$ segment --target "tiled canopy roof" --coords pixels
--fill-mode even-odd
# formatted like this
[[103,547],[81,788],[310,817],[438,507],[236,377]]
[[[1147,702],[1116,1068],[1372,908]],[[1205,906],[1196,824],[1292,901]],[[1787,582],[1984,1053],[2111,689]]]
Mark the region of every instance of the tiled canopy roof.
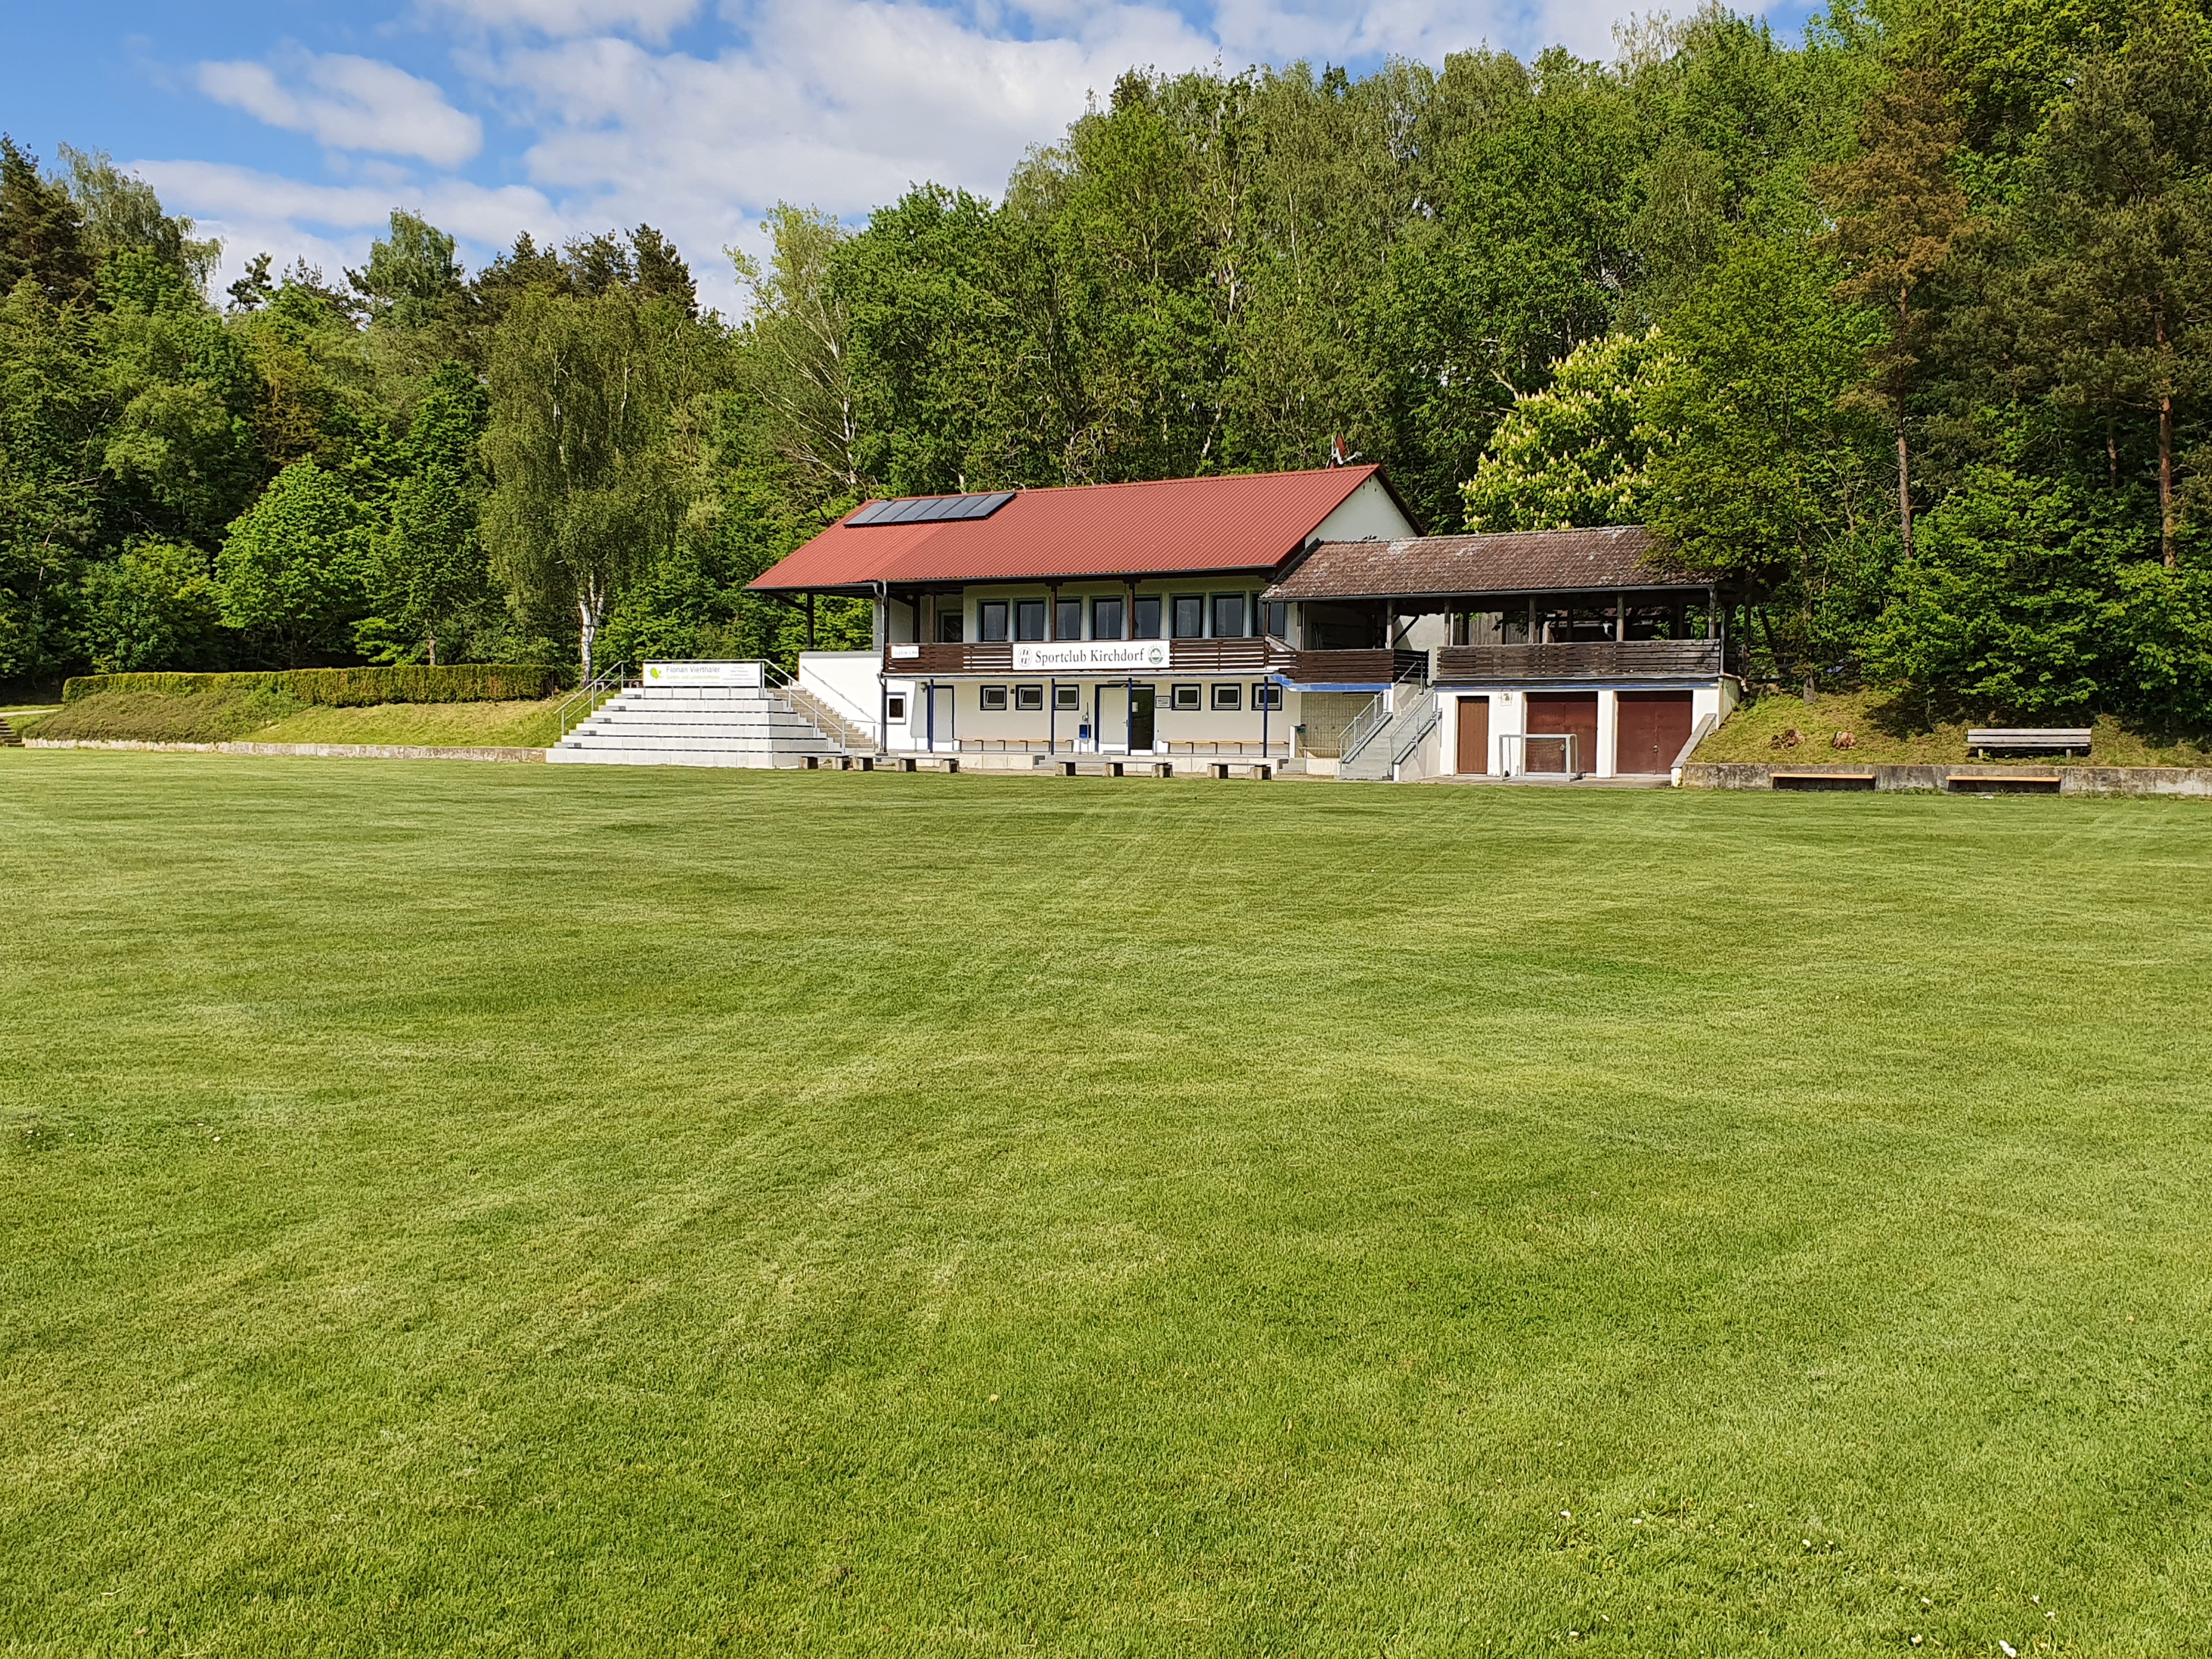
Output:
[[1369,465],[1299,471],[1023,490],[984,518],[945,522],[854,525],[848,518],[812,539],[750,583],[752,589],[780,592],[864,591],[872,585],[918,586],[976,581],[1123,577],[1153,573],[1273,570],[1284,563],[1334,511],[1381,469]]
[[1301,600],[1430,595],[1464,595],[1705,586],[1707,581],[1652,557],[1657,543],[1650,531],[1640,526],[1548,532],[1431,537],[1401,540],[1325,543],[1315,548],[1263,596],[1269,599]]

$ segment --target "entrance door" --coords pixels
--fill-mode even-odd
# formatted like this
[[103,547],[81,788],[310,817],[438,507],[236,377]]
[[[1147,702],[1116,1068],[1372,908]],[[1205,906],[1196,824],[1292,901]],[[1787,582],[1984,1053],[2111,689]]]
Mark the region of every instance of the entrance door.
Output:
[[1458,703],[1456,747],[1456,771],[1462,775],[1481,775],[1488,770],[1489,720],[1490,702],[1487,697],[1462,697]]
[[[1529,693],[1528,696],[1528,732],[1530,735],[1572,733],[1573,770],[1586,774],[1596,770],[1597,693]],[[1570,745],[1559,743],[1541,743],[1531,740],[1526,745],[1529,771],[1564,772],[1569,769],[1565,754]]]
[[1692,722],[1692,695],[1686,691],[1623,691],[1617,693],[1616,769],[1619,773],[1652,775],[1669,771],[1674,759],[1689,738]]
[[1127,722],[1129,749],[1132,753],[1149,752],[1154,745],[1154,688],[1148,685],[1139,685],[1130,689]]

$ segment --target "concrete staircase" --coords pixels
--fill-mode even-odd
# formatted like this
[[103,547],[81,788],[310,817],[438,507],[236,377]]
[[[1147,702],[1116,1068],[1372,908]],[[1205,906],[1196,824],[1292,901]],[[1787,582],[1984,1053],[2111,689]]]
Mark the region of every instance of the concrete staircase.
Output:
[[0,717],[0,747],[23,747],[23,739],[5,717]]
[[546,752],[549,763],[803,769],[811,757],[848,753],[843,731],[834,738],[773,690],[735,686],[637,686],[623,690]]
[[1336,775],[1340,781],[1378,781],[1392,780],[1397,769],[1440,720],[1438,699],[1425,684],[1407,682],[1395,688],[1388,698],[1380,695],[1347,726]]

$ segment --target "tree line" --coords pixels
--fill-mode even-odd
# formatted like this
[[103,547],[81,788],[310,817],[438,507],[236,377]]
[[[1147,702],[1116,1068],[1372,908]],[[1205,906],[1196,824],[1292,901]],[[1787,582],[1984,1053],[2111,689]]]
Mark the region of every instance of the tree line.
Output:
[[[1792,45],[1719,8],[1625,29],[1612,62],[1474,50],[1428,66],[1125,75],[1054,143],[1021,157],[998,200],[923,183],[854,229],[793,205],[775,210],[759,252],[733,251],[745,314],[702,313],[686,258],[649,225],[542,248],[527,235],[471,275],[446,234],[407,211],[340,280],[256,258],[218,307],[202,290],[216,251],[103,156],[66,150],[51,172],[9,141],[0,168],[0,680],[106,668],[791,653],[800,626],[788,608],[743,592],[750,576],[865,496],[1323,465],[1338,449],[1383,463],[1432,531],[1650,522],[1680,562],[1742,586],[1747,672],[1796,688],[1875,682],[1923,706],[2029,718],[2099,708],[2179,728],[2212,726],[2212,586],[2203,513],[2212,446],[2212,24],[2173,0],[1884,0],[1835,6]],[[863,613],[825,609],[829,641],[865,643]]]

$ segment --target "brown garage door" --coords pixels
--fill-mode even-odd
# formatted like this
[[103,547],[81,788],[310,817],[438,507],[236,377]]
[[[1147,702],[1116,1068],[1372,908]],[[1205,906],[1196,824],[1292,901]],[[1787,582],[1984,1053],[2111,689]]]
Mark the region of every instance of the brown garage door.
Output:
[[1462,697],[1458,703],[1456,747],[1456,770],[1462,775],[1478,775],[1486,772],[1489,741],[1489,700],[1486,697]]
[[[1529,693],[1527,731],[1532,734],[1573,733],[1577,740],[1573,746],[1575,770],[1593,772],[1596,767],[1597,693]],[[1568,745],[1530,741],[1527,745],[1527,765],[1531,772],[1565,770],[1563,752]]]
[[1686,691],[1623,691],[1617,694],[1616,770],[1622,774],[1656,774],[1668,771],[1691,734],[1692,717],[1692,694]]

